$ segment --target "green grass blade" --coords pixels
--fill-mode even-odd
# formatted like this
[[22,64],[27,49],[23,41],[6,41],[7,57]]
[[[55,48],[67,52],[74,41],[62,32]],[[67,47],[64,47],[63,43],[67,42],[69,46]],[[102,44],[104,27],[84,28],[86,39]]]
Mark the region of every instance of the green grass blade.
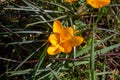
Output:
[[35,67],[34,73],[33,76],[33,80],[36,80],[36,76],[37,72],[42,64],[44,59],[46,55],[47,47],[46,47],[42,53],[39,58],[39,62],[38,63]]
[[28,74],[33,70],[31,69],[28,69],[24,70],[15,71],[5,72],[11,75],[8,76],[20,75]]
[[50,70],[56,78],[57,80],[61,80],[57,74],[57,72],[56,72],[50,68]]
[[95,66],[94,68],[95,64],[95,58],[94,47],[95,47],[94,44],[95,46],[94,42],[94,38],[95,32],[94,27],[96,26],[93,26],[92,31],[92,39],[91,48],[90,61],[90,80],[95,80]]
[[43,23],[53,22],[55,20],[62,19],[67,17],[67,15],[62,15],[64,16],[60,16],[56,18],[44,21],[40,21],[32,23],[26,25],[26,28],[30,26],[31,26]]
[[45,43],[37,49],[35,50],[37,51],[35,51],[28,56],[23,62],[18,65],[15,69],[16,70],[19,68],[29,59],[37,52],[47,43]]
[[[82,55],[87,52],[91,49],[91,44],[87,46],[88,47],[83,48],[76,53],[76,57],[80,57],[78,56]],[[106,41],[114,36],[114,34],[104,39],[99,42],[94,44],[94,48],[95,47],[100,44]]]
[[[106,70],[106,56],[104,60],[103,66],[102,69],[103,67],[103,72],[107,71]],[[102,80],[105,80],[106,75],[104,73],[102,76]]]
[[96,51],[95,54],[104,54],[111,50],[114,50],[112,49],[116,48],[120,46],[120,43],[116,44],[113,45],[100,50]]

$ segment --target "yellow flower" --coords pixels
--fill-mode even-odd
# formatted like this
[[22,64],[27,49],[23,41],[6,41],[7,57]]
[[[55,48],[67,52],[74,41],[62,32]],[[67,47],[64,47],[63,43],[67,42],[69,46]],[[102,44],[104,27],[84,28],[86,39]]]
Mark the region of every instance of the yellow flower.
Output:
[[78,0],[66,0],[66,2],[72,3],[73,2]]
[[55,55],[61,52],[68,53],[70,53],[72,51],[72,47],[80,45],[83,41],[83,38],[79,36],[74,36],[74,32],[72,28],[72,27],[63,28],[63,27],[59,21],[57,20],[55,20],[53,24],[53,32],[49,37],[48,39],[51,44],[48,48],[47,50],[48,54],[53,55]]
[[109,4],[110,4],[110,0],[87,0],[87,4],[89,4],[94,8],[101,8]]

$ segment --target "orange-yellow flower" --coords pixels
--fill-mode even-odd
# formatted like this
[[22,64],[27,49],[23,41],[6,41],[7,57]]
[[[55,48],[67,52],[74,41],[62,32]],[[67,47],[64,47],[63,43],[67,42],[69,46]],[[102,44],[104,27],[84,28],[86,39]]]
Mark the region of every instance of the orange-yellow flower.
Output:
[[73,2],[78,0],[66,0],[66,2],[72,3]]
[[109,4],[110,4],[110,0],[87,0],[87,4],[89,4],[94,8],[101,8]]
[[63,28],[63,27],[59,21],[57,20],[55,20],[53,24],[53,32],[49,37],[48,39],[51,44],[48,48],[47,50],[48,54],[53,55],[55,55],[61,52],[68,53],[70,53],[72,51],[72,47],[80,45],[83,41],[83,38],[79,36],[74,36],[74,32],[72,28],[72,27]]

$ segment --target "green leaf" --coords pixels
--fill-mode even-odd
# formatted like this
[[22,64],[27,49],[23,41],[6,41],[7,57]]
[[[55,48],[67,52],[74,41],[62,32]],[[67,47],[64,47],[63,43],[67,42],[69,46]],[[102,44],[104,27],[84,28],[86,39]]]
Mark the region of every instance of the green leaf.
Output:
[[45,43],[37,49],[35,50],[37,51],[35,51],[28,56],[24,61],[23,59],[23,63],[22,61],[15,69],[16,70],[19,68],[29,59],[37,52],[47,43]]
[[115,48],[120,46],[120,42],[119,44],[115,44],[113,45],[100,50],[96,51],[95,54],[104,54],[111,50],[113,50]]
[[46,55],[47,51],[47,47],[45,47],[44,51],[42,53],[39,58],[39,61],[35,67],[33,75],[33,80],[36,80],[36,76],[37,72],[41,66]]
[[[89,51],[91,48],[91,44],[87,46],[88,47],[83,48],[76,53],[76,57],[78,57]],[[108,40],[109,39],[114,36],[114,34],[104,39],[99,42],[94,44],[94,48],[95,47],[100,44]]]
[[31,69],[28,69],[24,70],[15,71],[5,72],[11,75],[8,76],[20,75],[27,74],[28,74],[33,70]]

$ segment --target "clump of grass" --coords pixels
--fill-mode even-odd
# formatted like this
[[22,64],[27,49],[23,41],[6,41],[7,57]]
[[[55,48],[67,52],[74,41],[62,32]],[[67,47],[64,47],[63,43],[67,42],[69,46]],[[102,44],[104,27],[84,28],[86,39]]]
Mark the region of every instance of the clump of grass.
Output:
[[[64,0],[52,0],[54,1],[48,0],[10,0],[8,1],[0,2],[1,9],[0,14],[0,61],[1,68],[0,75],[0,79],[5,80],[41,80],[78,80],[84,79],[85,80],[89,79],[92,80],[119,80],[120,78],[119,74],[120,74],[119,70],[120,64],[119,65],[120,57],[120,27],[119,11],[120,13],[119,1],[114,0],[107,6],[103,7],[99,9],[95,9],[87,4],[85,0],[82,0],[71,3],[69,3]],[[74,26],[75,29],[79,30],[79,33],[77,35],[84,37],[84,42],[79,46],[74,48],[72,52],[68,54],[63,53],[53,56],[47,55],[47,49],[50,44],[48,41],[48,38],[52,31],[53,20],[60,20],[64,26]]]

